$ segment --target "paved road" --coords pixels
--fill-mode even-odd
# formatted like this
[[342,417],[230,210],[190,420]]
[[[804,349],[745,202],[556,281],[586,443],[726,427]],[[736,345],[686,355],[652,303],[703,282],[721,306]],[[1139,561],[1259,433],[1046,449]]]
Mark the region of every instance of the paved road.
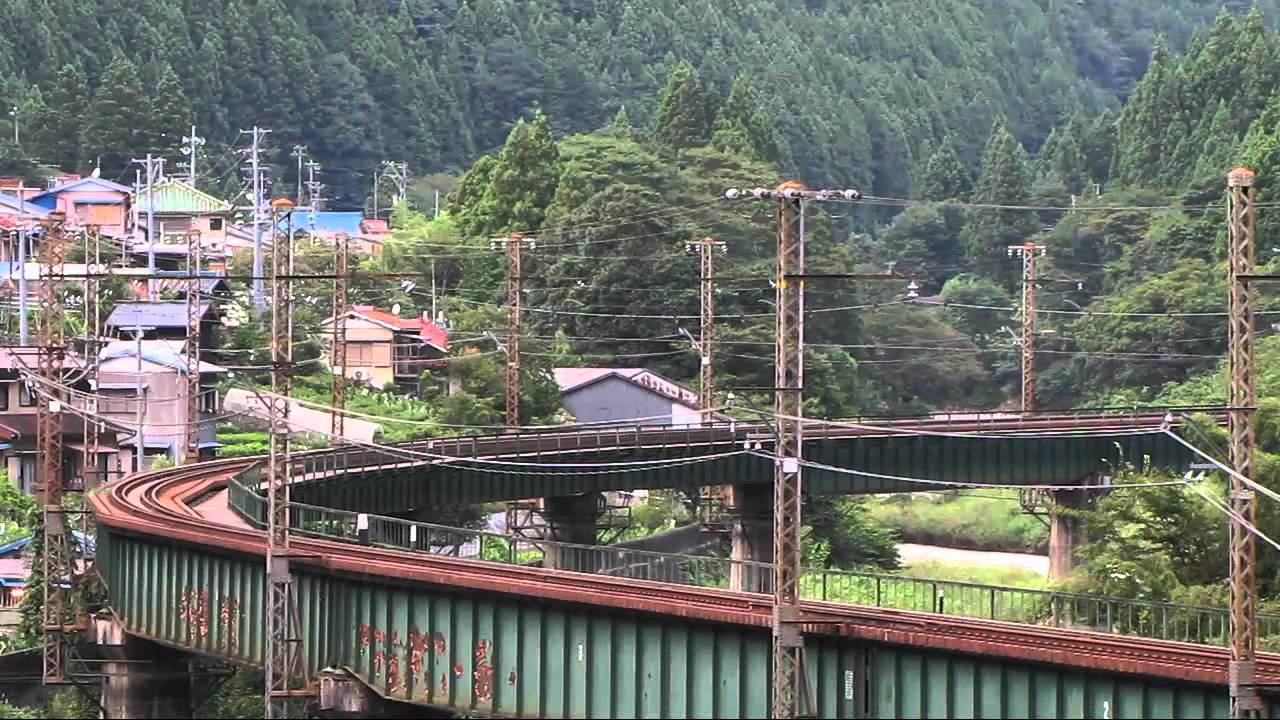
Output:
[[904,564],[930,560],[952,563],[962,563],[998,567],[1015,567],[1032,571],[1047,576],[1050,559],[1045,555],[970,550],[915,544],[900,544],[898,548]]

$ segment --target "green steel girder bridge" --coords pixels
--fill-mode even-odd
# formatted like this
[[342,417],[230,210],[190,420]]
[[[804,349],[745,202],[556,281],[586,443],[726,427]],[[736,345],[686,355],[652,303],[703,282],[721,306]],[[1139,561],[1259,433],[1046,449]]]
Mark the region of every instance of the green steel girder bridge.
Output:
[[[469,558],[442,556],[439,541],[421,539],[422,524],[385,518],[379,539],[355,538],[353,514],[333,506],[295,505],[293,559],[306,679],[312,688],[337,674],[354,679],[377,699],[514,717],[765,717],[768,709],[771,597],[657,580],[529,567],[510,543],[495,556],[481,539]],[[1175,613],[1186,633],[1168,632],[1169,608],[1164,609],[1165,632],[1155,639],[1064,627],[1058,606],[1034,625],[936,612],[920,612],[832,601],[825,594],[805,603],[809,687],[819,717],[1226,718],[1226,651],[1211,644],[1222,635]],[[217,461],[126,477],[89,498],[99,526],[98,566],[108,587],[112,614],[129,634],[188,651],[248,665],[263,664],[265,535],[256,526],[260,499],[252,490],[256,460]],[[910,462],[925,477],[1010,480],[995,466],[1012,458],[1039,472],[1038,483],[1082,477],[1123,459],[1182,469],[1189,458],[1154,440],[1161,418],[1133,415],[1127,418],[1025,418],[975,427],[954,423],[947,441],[1009,442],[1005,455],[944,444],[931,461],[904,447],[863,453],[852,438],[827,437],[829,460],[872,458],[867,466],[902,472]],[[658,431],[635,431],[624,444],[601,430],[434,441],[430,452],[458,457],[525,458],[564,453],[568,457],[637,457],[636,452],[706,453],[743,438],[718,439],[713,430],[691,432],[680,446]],[[349,450],[300,453],[295,475],[314,501],[351,471],[375,468],[363,481],[388,486],[418,459],[370,457]],[[458,484],[434,497],[519,497],[601,489],[570,477],[548,479],[554,490],[485,470],[486,476],[455,476],[447,482],[483,484],[477,491]],[[424,499],[396,490],[365,495],[347,491],[359,506],[402,508]],[[1262,655],[1259,681],[1280,682],[1280,656]],[[1028,431],[1044,432],[1051,459],[1038,458]],[[992,587],[989,604],[967,614],[1004,618]],[[669,479],[671,486],[726,481],[724,476]],[[882,431],[863,436],[888,448],[899,435]],[[1149,621],[1157,610],[1151,605],[1137,611]],[[984,441],[978,435],[1003,433],[1005,439]],[[1109,608],[1105,630],[1116,630]],[[823,492],[841,492],[834,480]],[[424,474],[420,485],[440,481]]]
[[[611,427],[587,430],[459,437],[403,444],[399,453],[375,450],[313,456],[301,465],[291,492],[296,502],[363,512],[393,514],[445,504],[474,503],[622,490],[735,485],[769,485],[773,483],[772,432],[765,426],[747,423],[720,423],[703,428]],[[1127,465],[1184,472],[1193,454],[1160,430],[1166,413],[1116,415],[1020,416],[972,413],[958,416],[846,425],[813,424],[805,430],[804,459],[816,465],[805,468],[805,492],[816,494],[886,493],[938,489],[910,478],[967,484],[1046,486],[1083,484],[1087,478]],[[528,468],[540,460],[563,467]],[[600,463],[618,463],[615,468],[594,466]]]

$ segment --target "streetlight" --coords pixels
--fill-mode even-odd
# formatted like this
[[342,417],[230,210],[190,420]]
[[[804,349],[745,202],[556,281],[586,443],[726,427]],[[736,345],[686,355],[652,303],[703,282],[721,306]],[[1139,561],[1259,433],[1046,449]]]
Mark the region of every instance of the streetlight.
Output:
[[14,143],[15,147],[19,146],[19,107],[16,105],[12,105],[9,114],[13,119]]

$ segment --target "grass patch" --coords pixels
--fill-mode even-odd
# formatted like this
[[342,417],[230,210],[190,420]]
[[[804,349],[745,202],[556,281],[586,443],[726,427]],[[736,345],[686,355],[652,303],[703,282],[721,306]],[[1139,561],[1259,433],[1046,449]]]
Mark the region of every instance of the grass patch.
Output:
[[866,500],[867,511],[879,523],[897,531],[904,542],[968,549],[1015,552],[1045,551],[1048,544],[1048,530],[1040,520],[1022,513],[1016,490],[983,490],[981,494],[960,492],[920,494],[899,494],[871,497]]
[[937,561],[923,561],[910,564],[904,568],[902,574],[912,577],[980,584],[1033,589],[1044,589],[1048,587],[1048,581],[1045,576],[1025,568],[992,566],[988,565]]

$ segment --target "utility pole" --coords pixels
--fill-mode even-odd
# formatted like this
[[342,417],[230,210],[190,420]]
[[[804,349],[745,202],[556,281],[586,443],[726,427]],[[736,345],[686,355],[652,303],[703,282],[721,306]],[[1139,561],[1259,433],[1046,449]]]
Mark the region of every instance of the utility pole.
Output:
[[189,156],[188,167],[188,182],[193,188],[196,186],[197,172],[197,157],[199,150],[206,142],[204,138],[196,135],[196,125],[192,123],[189,136],[185,136],[181,139],[185,144],[182,150],[183,154]]
[[[1254,172],[1246,168],[1238,168],[1228,174],[1229,216],[1229,364],[1230,368],[1228,425],[1230,438],[1230,459],[1235,472],[1251,481],[1255,478],[1256,404],[1254,344],[1256,291],[1249,278],[1254,272],[1257,217],[1255,202]],[[1233,515],[1230,527],[1230,659],[1228,677],[1233,718],[1260,718],[1264,708],[1256,686],[1257,603],[1255,539],[1246,525],[1256,524],[1255,492],[1233,475],[1230,481],[1230,496]]]
[[[99,300],[100,274],[106,269],[101,266],[101,242],[100,227],[91,224],[85,230],[83,236],[85,244],[84,253],[87,271],[84,280],[84,296],[82,306],[86,331],[85,360],[93,378],[97,377],[99,349],[101,304]],[[85,493],[96,487],[101,479],[98,474],[98,457],[99,425],[96,418],[96,407],[86,407],[84,422],[83,484]],[[85,531],[91,518],[85,514]]]
[[332,399],[331,432],[334,442],[340,442],[344,435],[346,384],[346,338],[347,315],[350,309],[348,298],[348,264],[349,236],[340,232],[335,239],[335,270],[333,303],[334,315],[332,344],[330,350],[330,364],[332,375]]
[[270,452],[268,468],[268,539],[266,566],[269,581],[265,656],[266,718],[287,718],[295,683],[301,670],[301,637],[298,631],[293,584],[290,567],[289,488],[292,472],[290,449],[289,418],[292,366],[292,341],[289,333],[292,295],[289,271],[292,264],[292,247],[279,230],[279,218],[291,216],[295,205],[285,197],[272,202],[273,266],[271,329],[272,333],[272,392],[268,408],[270,415]]
[[396,197],[392,207],[406,201],[409,182],[408,166],[406,162],[383,161],[379,172],[375,177],[374,200],[374,217],[378,218],[378,192],[380,188],[380,179],[385,178],[390,179],[396,186]]
[[802,488],[801,480],[804,323],[805,243],[805,205],[806,201],[857,200],[862,196],[857,190],[806,190],[800,182],[788,181],[774,189],[756,188],[749,190],[731,188],[723,195],[728,199],[777,200],[778,226],[777,242],[775,396],[774,426],[776,449],[773,508],[774,596],[772,674],[772,718],[789,719],[811,713],[816,706],[808,687],[804,666],[805,649],[800,602],[800,539]]
[[135,441],[134,468],[135,472],[140,473],[145,470],[145,391],[143,367],[143,328],[136,324],[134,329],[135,353]]
[[775,466],[774,550],[775,582],[773,673],[773,718],[793,718],[800,714],[804,679],[804,642],[800,622],[800,575],[801,473],[799,463],[802,451],[803,333],[804,291],[804,199],[791,191],[802,190],[800,183],[790,182],[779,186],[777,256],[778,278],[776,284],[777,334],[775,364],[775,419],[778,435]]
[[297,163],[296,180],[296,191],[295,200],[299,205],[303,205],[303,194],[302,196],[304,182],[303,177],[303,169],[304,161],[307,156],[307,146],[299,144],[295,144],[290,153],[292,157],[296,158]]
[[1010,257],[1019,256],[1023,262],[1023,280],[1021,312],[1022,316],[1021,351],[1021,410],[1024,414],[1033,412],[1035,403],[1035,352],[1036,330],[1036,291],[1039,280],[1036,265],[1036,257],[1046,255],[1046,247],[1033,241],[1028,241],[1020,245],[1007,246],[1007,252]]
[[155,236],[154,209],[154,186],[163,176],[164,158],[155,158],[149,152],[144,159],[136,159],[132,161],[143,165],[146,176],[147,217],[148,269],[149,278],[147,282],[148,294],[148,301],[156,301],[155,275],[156,271],[155,251],[157,240]]
[[18,228],[18,239],[19,289],[19,325],[20,345],[25,346],[29,345],[30,338],[28,312],[27,255],[30,238],[25,210],[25,190],[21,180],[18,189],[19,205]]
[[700,257],[700,334],[697,346],[700,353],[700,369],[699,402],[702,423],[705,425],[711,422],[713,414],[713,384],[712,347],[714,335],[713,272],[713,256],[716,249],[723,253],[727,253],[727,245],[722,241],[718,241],[708,236],[699,241],[685,242],[686,250],[697,251]]
[[63,280],[65,273],[65,214],[59,211],[50,212],[41,249],[41,262],[44,272],[41,288],[42,311],[39,316],[39,378],[44,387],[32,393],[37,396],[37,445],[41,470],[37,480],[37,489],[42,508],[44,540],[43,557],[43,684],[66,683],[65,636],[74,620],[74,566],[70,534],[63,510],[63,452],[61,384],[63,380],[64,332]]
[[508,333],[506,348],[506,423],[509,428],[520,427],[520,344],[522,301],[522,249],[527,245],[531,250],[536,248],[536,242],[530,238],[524,238],[520,233],[512,233],[509,237],[491,239],[490,244],[492,250],[496,250],[499,245],[505,246],[506,254]]
[[308,204],[308,216],[309,226],[314,229],[317,219],[316,214],[321,208],[322,199],[321,192],[324,186],[315,179],[315,175],[320,169],[320,164],[309,159],[306,163],[308,178],[304,184],[307,190]]
[[253,249],[252,292],[256,315],[261,318],[265,305],[264,260],[263,253],[263,235],[262,230],[265,199],[264,181],[260,164],[263,140],[272,131],[255,126],[250,130],[240,130],[241,134],[251,134],[251,144],[249,149],[251,182],[254,241]]
[[201,380],[200,365],[202,306],[200,269],[201,265],[201,233],[197,230],[190,230],[187,236],[187,255],[188,277],[186,301],[187,313],[187,329],[185,342],[187,415],[185,429],[186,436],[181,459],[182,464],[196,463],[199,459],[199,452],[201,401]]

